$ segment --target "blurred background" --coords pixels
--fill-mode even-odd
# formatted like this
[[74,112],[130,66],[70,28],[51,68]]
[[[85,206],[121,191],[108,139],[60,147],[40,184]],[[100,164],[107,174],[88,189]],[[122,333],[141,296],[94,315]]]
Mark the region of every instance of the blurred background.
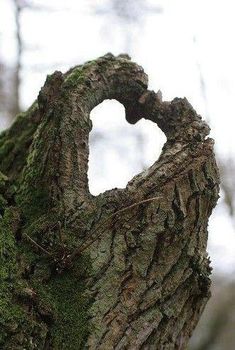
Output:
[[[198,112],[211,125],[211,136],[216,140],[216,152],[221,175],[221,198],[209,222],[209,240],[208,249],[212,260],[213,274],[212,297],[195,332],[190,345],[190,350],[208,350],[235,349],[235,158],[235,115],[233,101],[235,90],[235,5],[234,0],[82,0],[0,0],[0,130],[9,127],[18,113],[28,108],[36,98],[40,88],[44,83],[46,75],[56,70],[66,71],[72,66],[94,59],[108,52],[115,54],[128,53],[134,61],[142,65],[149,76],[149,88],[156,91],[161,89],[164,100],[170,100],[176,97],[186,97]],[[105,101],[92,111],[93,128],[90,138],[89,184],[91,193],[95,195],[113,187],[124,187],[133,176],[156,161],[166,138],[151,121],[141,120],[135,125],[129,125],[125,120],[123,106],[116,101]]]

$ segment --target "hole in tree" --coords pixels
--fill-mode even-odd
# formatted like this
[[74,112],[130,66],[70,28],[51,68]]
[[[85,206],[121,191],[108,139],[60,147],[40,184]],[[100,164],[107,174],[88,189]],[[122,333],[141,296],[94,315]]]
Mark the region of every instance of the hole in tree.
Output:
[[121,188],[125,188],[127,184],[132,178],[135,175],[152,165],[157,159],[160,153],[165,140],[165,136],[157,126],[157,125],[147,120],[141,120],[134,125],[129,124],[125,118],[125,111],[123,105],[115,100],[106,100],[93,109],[90,116],[92,120],[93,127],[89,137],[89,147],[90,147],[88,176],[89,180],[89,187],[91,194],[96,195],[105,191],[116,187]]

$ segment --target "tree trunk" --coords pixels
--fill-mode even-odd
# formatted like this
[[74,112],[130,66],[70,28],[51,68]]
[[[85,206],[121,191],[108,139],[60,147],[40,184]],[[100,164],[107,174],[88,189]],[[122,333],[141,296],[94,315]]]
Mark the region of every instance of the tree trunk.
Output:
[[[177,98],[170,102],[162,102],[160,93],[147,90],[148,79],[142,68],[123,55],[116,57],[108,55],[72,69],[65,74],[57,72],[48,77],[34,105],[25,113],[20,115],[12,127],[0,136],[0,158],[1,228],[0,343],[1,349],[131,349],[184,349],[210,295],[210,266],[206,251],[208,219],[218,197],[218,173],[213,151],[213,140],[206,137],[210,130],[186,100]],[[142,118],[149,119],[159,126],[167,138],[160,157],[150,168],[134,177],[124,189],[114,189],[93,197],[89,192],[87,175],[89,150],[88,139],[92,125],[89,115],[91,110],[105,99],[115,99],[124,104],[127,122],[134,123]]]

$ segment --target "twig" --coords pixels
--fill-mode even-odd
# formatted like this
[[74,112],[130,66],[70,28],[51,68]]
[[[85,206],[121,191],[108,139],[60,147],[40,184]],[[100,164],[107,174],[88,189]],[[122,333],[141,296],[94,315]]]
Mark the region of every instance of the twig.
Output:
[[148,203],[153,201],[158,200],[162,198],[161,196],[157,196],[159,197],[154,197],[143,200],[139,202],[137,202],[129,206],[123,208],[115,212],[102,222],[100,223],[96,229],[91,232],[88,238],[88,239],[103,226],[104,228],[93,240],[89,241],[83,246],[83,244],[81,244],[81,246],[75,249],[71,255],[70,256],[70,260],[72,260],[75,256],[79,254],[89,247],[94,241],[101,237],[101,236],[105,231],[107,227],[104,227],[104,226],[108,221],[117,215],[133,208],[142,204]]
[[[131,205],[123,208],[115,212],[102,222],[99,224],[97,228],[92,231],[91,232],[88,238],[88,242],[86,244],[86,242],[80,245],[82,246],[76,248],[72,253],[66,256],[66,260],[70,261],[71,262],[75,257],[86,249],[96,240],[100,238],[107,228],[105,225],[108,221],[119,214],[131,209],[142,204],[148,203],[163,198],[160,196],[157,197],[154,197],[143,200],[139,202],[134,203]],[[44,248],[40,245],[28,235],[25,233],[22,235],[30,242],[35,246],[42,251],[47,255],[53,258],[53,254],[49,252]],[[89,240],[93,234],[97,232],[102,226],[104,228],[103,229],[94,239],[89,241]]]
[[52,256],[52,254],[45,249],[34,240],[28,235],[25,233],[24,232],[23,236],[34,245],[46,254],[50,256]]

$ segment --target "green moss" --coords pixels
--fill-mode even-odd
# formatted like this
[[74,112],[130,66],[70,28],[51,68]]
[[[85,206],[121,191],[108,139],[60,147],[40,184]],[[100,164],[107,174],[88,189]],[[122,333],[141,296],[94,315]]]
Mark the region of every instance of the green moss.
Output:
[[5,209],[7,205],[7,201],[0,193],[0,215],[4,209],[5,211]]
[[[54,350],[65,349],[71,350],[84,349],[84,345],[89,332],[88,323],[88,311],[90,300],[85,293],[85,277],[90,267],[89,259],[85,256],[80,256],[71,268],[64,270],[60,273],[57,272],[54,259],[46,256],[36,257],[33,253],[30,244],[26,244],[26,246],[21,247],[21,255],[24,256],[24,266],[34,266],[33,272],[29,279],[30,288],[36,292],[37,298],[37,312],[46,324],[49,331],[47,338]],[[32,235],[38,241],[38,237],[43,231],[45,236],[50,232],[49,225],[56,230],[54,223],[55,219],[44,216],[33,223],[27,228],[27,234]],[[25,286],[20,284],[18,293],[23,298],[27,297],[24,292]],[[56,246],[53,244],[54,256],[56,256]],[[65,237],[65,242],[67,241],[67,237]]]
[[0,134],[0,170],[12,178],[15,178],[19,176],[22,169],[25,165],[29,147],[32,140],[33,135],[37,127],[39,122],[39,118],[33,118],[36,112],[38,107],[36,102],[24,113],[22,113],[17,116],[15,121],[11,127],[11,128],[5,131]]
[[8,179],[4,174],[0,172],[0,215],[2,215],[7,205],[7,200],[5,198],[6,185],[8,181]]
[[[28,349],[43,349],[45,341],[49,341],[54,350],[66,349],[71,350],[83,349],[89,333],[88,311],[91,299],[86,293],[85,279],[90,268],[89,258],[85,256],[79,256],[73,266],[57,274],[55,260],[47,256],[40,255],[40,251],[34,250],[30,243],[23,244],[23,240],[18,246],[13,235],[11,218],[15,216],[11,208],[6,210],[0,226],[1,238],[1,250],[5,258],[1,260],[0,269],[1,278],[0,293],[1,300],[0,305],[0,349]],[[21,232],[26,232],[41,244],[40,234],[45,241],[49,233],[57,237],[57,242],[53,242],[53,252],[55,257],[58,241],[58,228],[54,227],[59,218],[54,215],[44,216],[36,220]],[[73,246],[72,240],[70,245],[70,234],[64,232],[66,245]],[[31,290],[36,296],[36,300],[30,300]],[[24,280],[26,271],[30,274]],[[20,264],[17,263],[20,255]]]
[[6,184],[8,180],[7,176],[5,176],[1,171],[0,174],[0,191],[3,191],[5,188]]
[[[41,216],[38,218],[32,221],[32,223],[28,225],[22,230],[22,234],[25,234],[33,239],[48,250],[56,250],[60,248],[61,244],[61,240],[62,230],[58,227],[59,218],[56,212],[51,211],[46,214]],[[66,238],[63,233],[63,243],[66,242]]]
[[34,138],[34,142],[30,150],[30,152],[27,158],[27,162],[18,181],[19,183],[16,199],[17,204],[23,211],[25,218],[31,221],[46,213],[54,204],[52,204],[53,198],[53,185],[48,185],[54,182],[55,176],[56,176],[54,168],[52,164],[50,167],[45,165],[47,159],[45,147],[46,143],[50,143],[53,138],[54,139],[56,127],[49,131],[49,135],[46,141],[43,138],[44,133],[48,133],[48,121],[46,118],[44,121],[35,133]]
[[35,159],[37,155],[35,151],[32,151],[29,156],[27,162],[28,163],[23,172],[22,177],[19,182],[19,190],[16,196],[16,201],[19,206],[22,210],[24,214],[25,218],[29,219],[29,221],[34,220],[44,214],[48,210],[50,203],[49,199],[49,195],[46,188],[41,181],[41,173],[40,162],[38,165]]
[[30,222],[36,218],[37,218],[44,214],[49,208],[49,202],[48,193],[42,188],[36,188],[32,187],[26,188],[21,189],[20,196],[17,196],[17,202],[21,208],[24,214],[24,217],[28,219],[29,221]]
[[14,147],[14,143],[13,140],[9,139],[11,140],[6,140],[6,141],[2,146],[0,149],[0,157],[4,157],[2,156],[9,154],[9,152],[11,152]]
[[35,288],[40,296],[42,303],[42,308],[49,310],[53,313],[53,322],[50,331],[51,342],[53,350],[60,350],[64,349],[69,350],[75,350],[84,349],[84,345],[89,334],[88,319],[88,311],[90,300],[85,293],[84,275],[89,267],[89,259],[86,257],[80,257],[72,269],[65,271],[61,274],[57,274],[50,279],[49,283],[43,285],[37,281],[35,281]]
[[23,317],[23,313],[20,307],[16,304],[12,303],[12,296],[13,288],[15,281],[17,273],[16,260],[16,253],[17,251],[15,243],[15,239],[11,231],[10,219],[12,215],[12,209],[7,209],[5,212],[4,218],[0,220],[0,279],[1,277],[0,289],[0,345],[4,344],[7,336],[12,332],[19,327],[19,325],[22,321]]
[[16,252],[15,243],[15,239],[11,231],[11,225],[10,225],[12,213],[13,208],[8,208],[5,212],[4,218],[1,219],[0,224],[0,236],[1,234],[0,239],[1,269],[1,278],[7,278],[14,273],[15,269],[15,258]]
[[42,349],[43,339],[46,339],[47,328],[43,322],[36,319],[35,313],[33,309],[30,310],[27,304],[23,306],[18,300],[17,296],[19,295],[21,290],[27,285],[27,281],[22,281],[20,273],[19,274],[20,269],[18,263],[19,260],[18,247],[15,240],[14,232],[15,219],[18,213],[16,208],[11,207],[6,209],[3,217],[0,221],[0,296],[0,348],[9,350],[24,349],[30,350],[35,348]]
[[71,74],[69,74],[67,78],[65,80],[63,84],[63,85],[65,88],[70,87],[75,87],[79,85],[77,84],[81,84],[84,83],[85,78],[81,68],[77,68],[73,70]]

